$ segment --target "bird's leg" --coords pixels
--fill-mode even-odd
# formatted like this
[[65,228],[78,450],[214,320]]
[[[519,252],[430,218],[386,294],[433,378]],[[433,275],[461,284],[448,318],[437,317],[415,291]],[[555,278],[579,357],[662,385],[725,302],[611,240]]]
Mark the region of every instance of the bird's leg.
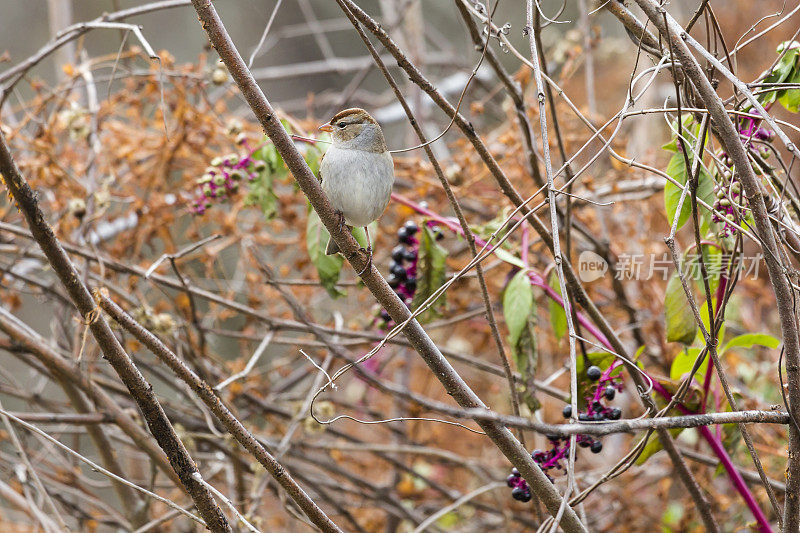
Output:
[[367,262],[364,268],[357,274],[360,278],[367,270],[369,270],[372,265],[372,258],[373,254],[371,245],[371,241],[368,229],[368,227],[364,227],[368,245],[367,249],[361,248],[361,250],[365,251],[368,255]]
[[345,226],[346,226],[345,216],[343,212],[343,211],[336,209],[335,213],[338,218],[338,223],[337,227],[339,231],[343,231]]

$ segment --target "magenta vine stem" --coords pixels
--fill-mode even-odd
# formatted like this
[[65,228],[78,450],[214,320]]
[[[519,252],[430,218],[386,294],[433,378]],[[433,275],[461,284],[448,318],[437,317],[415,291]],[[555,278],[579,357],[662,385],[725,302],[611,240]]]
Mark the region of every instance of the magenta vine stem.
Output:
[[[733,463],[722,443],[720,438],[711,433],[707,426],[701,426],[697,428],[701,435],[711,447],[713,452],[717,456],[727,473],[731,483],[740,494],[753,515],[759,526],[759,531],[763,533],[772,532],[772,528],[769,522],[743,478]],[[668,401],[673,397],[658,381],[652,380],[654,390]],[[687,408],[680,404],[675,405],[682,414],[696,414],[696,412]]]
[[[742,497],[759,525],[759,531],[764,533],[773,531],[770,524],[749,488],[733,463],[723,445],[720,438],[715,436],[705,425],[698,428],[701,435],[707,442],[725,469],[732,485]],[[411,208],[417,212],[463,236],[463,231],[461,227],[455,220],[444,217],[422,205],[401,195],[393,193],[392,199]],[[530,270],[528,275],[532,285],[542,288],[546,295],[563,307],[564,303],[560,295],[536,272]],[[610,353],[614,353],[614,349],[606,337],[580,312],[576,312],[578,320]],[[671,400],[672,396],[657,380],[642,370],[653,385],[653,390],[667,400]],[[676,407],[684,414],[698,414],[679,403]],[[485,246],[486,242],[475,235],[475,243],[481,246]],[[714,368],[710,361],[707,374]],[[720,286],[724,285],[721,278]]]
[[[599,379],[597,383],[604,383],[608,381],[611,375],[617,367],[622,364],[620,360],[616,359],[612,363],[603,373]],[[592,402],[599,401],[603,393],[604,389],[599,384],[595,390],[592,398]]]

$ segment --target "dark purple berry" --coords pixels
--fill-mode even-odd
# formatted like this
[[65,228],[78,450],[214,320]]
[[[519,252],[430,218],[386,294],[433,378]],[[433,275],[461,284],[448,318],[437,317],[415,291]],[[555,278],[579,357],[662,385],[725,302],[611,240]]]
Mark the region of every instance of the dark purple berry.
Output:
[[595,411],[601,411],[603,408],[602,404],[598,401],[593,401],[592,405],[592,409]]
[[395,274],[390,274],[387,278],[387,282],[391,288],[395,289],[399,287],[401,280],[394,275]]
[[388,322],[391,318],[388,312],[384,309],[382,309],[380,313],[380,316],[383,320]]
[[536,460],[537,458],[542,456],[543,454],[542,450],[538,449],[535,449],[535,450],[531,452],[531,455],[532,459]]
[[405,284],[406,288],[411,292],[415,291],[417,287],[417,281],[416,277],[412,276],[411,276],[406,279]]
[[518,486],[512,490],[512,497],[516,500],[523,502],[527,502],[530,501],[531,497],[530,491],[522,487]]
[[563,408],[562,412],[563,418],[567,419],[571,418],[572,414],[572,406],[568,404]]
[[609,420],[619,420],[621,417],[621,411],[620,409],[615,407],[616,408],[612,408],[608,416]]
[[408,220],[404,225],[404,227],[410,235],[413,235],[417,233],[419,229],[417,224],[412,220]]
[[435,238],[436,241],[441,240],[444,238],[444,234],[441,229],[438,226],[433,229],[433,234]]
[[593,442],[592,443],[590,447],[591,451],[591,452],[596,454],[601,452],[602,450],[602,442],[597,440]]
[[604,394],[605,398],[610,401],[614,399],[616,393],[616,389],[612,386],[609,386],[605,389]]
[[521,475],[516,467],[513,467],[511,471],[514,476],[518,477]]
[[401,227],[398,231],[397,235],[400,242],[406,244],[410,244],[412,236],[409,232],[406,227]]
[[588,368],[587,372],[587,376],[590,380],[595,381],[596,381],[601,377],[602,373],[601,369],[598,367],[593,365]]
[[514,487],[516,484],[519,476],[515,476],[512,474],[507,477],[507,485],[510,487]]
[[593,415],[593,416],[592,420],[597,421],[601,421],[605,419],[605,417],[602,412],[595,412]]
[[390,271],[396,278],[402,282],[406,280],[407,276],[407,272],[405,268],[401,265],[393,262],[390,266]]
[[588,421],[590,420],[590,416],[586,413],[579,413],[578,418],[579,421],[584,422]]
[[577,441],[579,446],[584,448],[588,447],[592,444],[592,440],[591,438],[587,438],[585,439]]
[[546,438],[551,441],[555,442],[560,441],[560,436],[556,435],[547,435]]
[[406,251],[405,247],[401,245],[398,245],[392,250],[391,257],[396,263],[400,263],[404,260]]
[[414,261],[417,257],[417,251],[412,249],[407,249],[404,253],[404,259],[409,262]]

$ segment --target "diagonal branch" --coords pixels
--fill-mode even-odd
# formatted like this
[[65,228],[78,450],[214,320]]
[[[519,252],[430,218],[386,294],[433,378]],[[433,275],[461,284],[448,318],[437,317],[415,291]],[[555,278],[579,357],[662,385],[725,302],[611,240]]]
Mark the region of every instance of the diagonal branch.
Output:
[[130,392],[142,412],[150,430],[197,507],[200,514],[211,531],[226,532],[231,531],[230,525],[208,490],[190,476],[198,469],[164,412],[150,385],[135,366],[111,330],[104,318],[99,315],[87,287],[82,282],[79,274],[57,239],[38,204],[36,195],[20,172],[10,153],[4,136],[0,131],[0,173],[19,209],[24,215],[35,239],[46,256],[51,266],[91,331],[104,356],[112,366]]
[[[320,185],[284,128],[238,52],[210,0],[193,0],[193,4],[210,39],[265,131],[272,141],[292,174],[349,262],[358,272],[366,266],[367,255],[359,252],[359,246],[353,237],[338,226],[338,219],[323,192]],[[528,452],[504,425],[495,422],[477,421],[481,427],[530,484],[534,493],[538,496],[553,515],[557,514],[562,500],[554,486],[534,462]],[[411,320],[405,328],[405,335],[448,392],[463,408],[487,408],[484,404],[443,356],[437,347],[416,320]],[[373,265],[361,276],[365,284],[396,323],[403,323],[412,315]],[[567,531],[586,531],[573,510],[568,508],[562,518],[561,525]],[[358,18],[349,1],[348,6]]]

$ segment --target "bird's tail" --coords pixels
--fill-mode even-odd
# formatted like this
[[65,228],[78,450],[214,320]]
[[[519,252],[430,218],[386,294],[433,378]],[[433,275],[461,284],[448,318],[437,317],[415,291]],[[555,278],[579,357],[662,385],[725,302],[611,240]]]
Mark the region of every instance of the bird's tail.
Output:
[[333,255],[339,252],[340,252],[340,250],[338,246],[335,242],[332,237],[329,237],[329,240],[327,244],[326,249],[325,251],[326,255]]

